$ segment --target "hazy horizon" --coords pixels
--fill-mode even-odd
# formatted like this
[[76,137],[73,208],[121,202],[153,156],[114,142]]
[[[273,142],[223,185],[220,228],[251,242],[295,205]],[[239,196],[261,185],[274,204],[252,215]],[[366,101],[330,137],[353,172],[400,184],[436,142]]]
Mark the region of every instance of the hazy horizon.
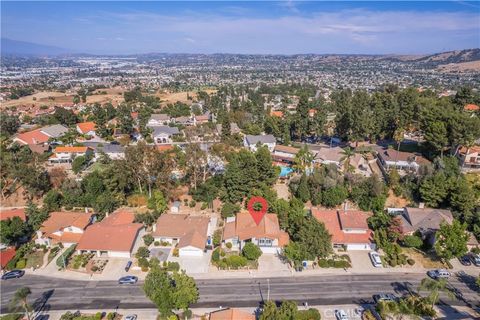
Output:
[[478,26],[480,7],[478,2],[445,1],[435,2],[300,2],[293,1],[275,2],[237,2],[233,1],[213,2],[61,2],[8,2],[2,2],[2,38],[65,49],[70,53],[117,55],[158,53],[197,54],[272,54],[285,55],[302,54],[419,55],[480,47],[480,30]]

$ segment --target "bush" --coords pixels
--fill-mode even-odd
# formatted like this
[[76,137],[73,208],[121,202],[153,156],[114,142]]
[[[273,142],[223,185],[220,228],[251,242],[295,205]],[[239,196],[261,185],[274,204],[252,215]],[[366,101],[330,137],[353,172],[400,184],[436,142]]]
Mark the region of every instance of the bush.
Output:
[[115,312],[111,312],[107,314],[107,320],[113,320],[115,318],[116,314]]
[[191,200],[189,204],[189,207],[192,208],[196,206],[196,201],[195,200]]
[[143,236],[144,243],[147,247],[151,245],[154,241],[154,239],[152,235],[151,234],[147,234]]
[[23,269],[27,266],[26,265],[27,260],[25,259],[19,259],[16,263],[15,267],[18,269]]
[[423,240],[419,237],[415,235],[408,235],[404,237],[403,241],[403,245],[407,247],[419,248],[422,247],[423,243]]
[[231,242],[228,242],[225,244],[228,249],[231,249],[233,245],[232,244]]
[[307,310],[299,310],[296,315],[295,320],[320,320],[321,318],[321,316],[318,310],[313,308],[311,308]]
[[160,246],[160,242],[158,241],[154,241],[154,246]]
[[148,258],[150,255],[150,250],[149,252],[148,248],[142,246],[141,248],[140,246],[135,255],[135,256],[137,259],[144,258]]
[[56,263],[57,267],[61,268],[65,268],[63,267],[68,264],[68,261],[72,254],[74,253],[76,245],[74,244],[73,244],[61,255],[57,258]]
[[204,204],[203,202],[200,209],[202,210],[206,210],[208,208],[208,204],[204,202]]
[[228,257],[223,259],[223,260],[229,268],[234,269],[238,269],[247,265],[248,261],[245,257],[236,255],[233,255]]
[[220,261],[220,254],[221,248],[219,248],[215,249],[212,253],[212,262],[216,262]]
[[127,198],[127,204],[132,207],[137,207],[146,206],[148,202],[148,199],[146,195],[140,194],[134,194],[128,197]]
[[173,253],[172,253],[174,257],[178,257],[179,255],[179,249],[178,248],[174,248]]
[[166,269],[169,271],[178,271],[180,270],[180,266],[178,262],[170,262],[170,260],[167,264]]
[[248,259],[249,260],[256,261],[262,254],[262,252],[260,248],[256,245],[250,242],[246,244],[242,250],[242,255]]
[[325,190],[322,195],[322,204],[327,207],[334,207],[343,203],[348,196],[348,192],[346,188],[342,186],[335,186],[335,187]]
[[415,264],[415,260],[413,259],[407,259],[407,263],[411,266],[413,266]]
[[219,229],[214,232],[213,239],[213,245],[216,247],[220,245],[221,244],[222,236],[222,230]]

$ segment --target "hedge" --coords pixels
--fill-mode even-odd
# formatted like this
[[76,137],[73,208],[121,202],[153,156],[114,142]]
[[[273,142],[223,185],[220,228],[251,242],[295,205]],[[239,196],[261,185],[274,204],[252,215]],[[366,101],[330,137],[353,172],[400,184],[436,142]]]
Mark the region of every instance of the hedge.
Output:
[[[58,257],[56,261],[56,265],[60,268],[65,268],[63,267],[67,264],[68,260],[75,250],[76,244],[73,244],[63,253]],[[65,261],[65,265],[64,263]]]

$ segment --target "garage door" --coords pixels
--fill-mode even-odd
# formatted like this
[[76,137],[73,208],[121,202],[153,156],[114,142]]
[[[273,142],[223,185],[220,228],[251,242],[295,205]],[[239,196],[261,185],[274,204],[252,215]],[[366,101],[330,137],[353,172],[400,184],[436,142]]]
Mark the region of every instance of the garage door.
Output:
[[371,248],[370,244],[348,244],[347,246],[347,250],[371,250]]
[[185,248],[181,248],[179,251],[179,256],[185,257],[186,256],[203,256],[203,251],[198,249],[192,248],[193,249]]

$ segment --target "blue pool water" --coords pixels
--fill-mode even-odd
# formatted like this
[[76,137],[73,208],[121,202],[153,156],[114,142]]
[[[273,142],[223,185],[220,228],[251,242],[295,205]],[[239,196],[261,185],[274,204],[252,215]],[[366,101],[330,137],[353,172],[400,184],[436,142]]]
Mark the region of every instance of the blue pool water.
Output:
[[293,169],[289,167],[285,166],[280,166],[281,170],[280,175],[280,177],[285,177],[292,172],[293,172]]

